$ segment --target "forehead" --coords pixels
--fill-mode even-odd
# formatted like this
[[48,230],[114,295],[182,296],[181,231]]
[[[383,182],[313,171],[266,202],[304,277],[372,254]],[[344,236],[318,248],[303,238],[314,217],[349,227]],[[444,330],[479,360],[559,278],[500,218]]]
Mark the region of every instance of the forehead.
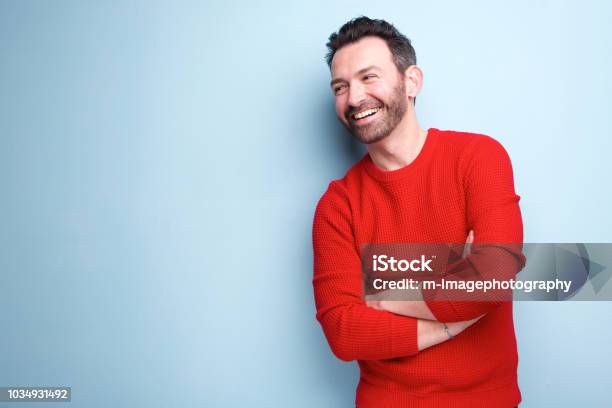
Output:
[[349,77],[363,68],[374,65],[386,70],[391,69],[395,69],[391,52],[383,39],[376,37],[365,37],[354,43],[349,44],[339,49],[335,54],[332,61],[331,68],[332,77]]

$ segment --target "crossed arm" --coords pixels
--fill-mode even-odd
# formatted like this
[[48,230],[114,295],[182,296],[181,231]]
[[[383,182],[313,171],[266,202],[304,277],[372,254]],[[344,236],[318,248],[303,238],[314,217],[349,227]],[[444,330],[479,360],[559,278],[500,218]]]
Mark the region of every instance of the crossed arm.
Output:
[[380,360],[414,355],[427,348],[446,341],[460,333],[478,320],[479,315],[464,319],[448,320],[446,326],[438,321],[411,317],[376,309],[364,303],[361,270],[361,260],[355,247],[349,207],[341,186],[331,182],[330,187],[317,206],[313,227],[314,268],[313,285],[317,312],[316,316],[321,325],[333,353],[340,359],[345,361],[360,360]]
[[[386,291],[375,295],[369,295],[365,297],[366,305],[375,309],[388,311],[400,315],[421,319],[438,321],[438,320],[434,315],[428,305],[423,299],[420,291],[415,291],[414,293],[421,298],[410,300],[378,300],[379,298],[383,298]],[[466,247],[469,247],[474,241],[474,233],[471,229],[466,239]]]
[[[419,351],[448,340],[457,335],[476,322],[485,315],[481,315],[469,320],[449,323],[445,324],[438,321],[427,304],[423,299],[407,300],[401,301],[379,300],[374,295],[366,296],[366,305],[377,310],[387,311],[398,315],[410,317],[418,319],[417,321],[418,345]],[[471,230],[466,240],[466,246],[472,245],[474,238],[474,234]]]

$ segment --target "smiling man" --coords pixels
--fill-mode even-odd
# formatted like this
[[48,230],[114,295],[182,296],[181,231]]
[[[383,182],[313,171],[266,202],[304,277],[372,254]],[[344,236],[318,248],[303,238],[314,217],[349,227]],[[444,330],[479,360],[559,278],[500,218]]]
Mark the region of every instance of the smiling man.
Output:
[[[415,102],[424,81],[411,42],[388,22],[361,17],[348,22],[329,38],[327,59],[331,72],[331,85],[338,117],[354,137],[367,146],[368,153],[346,172],[342,179],[332,181],[317,205],[313,226],[314,270],[313,283],[318,320],[335,355],[345,361],[358,360],[361,373],[356,399],[359,408],[378,407],[515,407],[521,400],[516,373],[518,361],[511,304],[508,300],[487,301],[418,300],[408,301],[383,301],[365,298],[360,249],[364,243],[461,243],[466,241],[482,247],[456,262],[449,273],[469,272],[483,277],[494,268],[512,276],[525,264],[521,251],[522,223],[509,156],[499,142],[489,136],[471,133],[420,128],[415,111]],[[514,245],[488,245],[484,243],[509,243]]]

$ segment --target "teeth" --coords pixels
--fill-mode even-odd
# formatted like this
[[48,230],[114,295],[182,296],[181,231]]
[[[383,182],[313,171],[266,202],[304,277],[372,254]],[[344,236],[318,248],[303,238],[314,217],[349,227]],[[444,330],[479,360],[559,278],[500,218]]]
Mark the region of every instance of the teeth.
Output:
[[356,119],[360,119],[375,113],[379,111],[381,109],[379,108],[375,108],[371,109],[368,109],[364,111],[358,113],[354,115],[355,120]]

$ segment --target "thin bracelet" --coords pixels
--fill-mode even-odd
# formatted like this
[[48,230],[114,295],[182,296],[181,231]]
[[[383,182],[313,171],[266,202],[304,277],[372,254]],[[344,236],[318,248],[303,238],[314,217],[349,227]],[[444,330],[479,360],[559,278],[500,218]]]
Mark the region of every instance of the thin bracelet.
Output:
[[450,332],[448,327],[446,323],[443,323],[443,326],[444,330],[448,336],[450,338],[448,339],[453,339],[454,337]]

